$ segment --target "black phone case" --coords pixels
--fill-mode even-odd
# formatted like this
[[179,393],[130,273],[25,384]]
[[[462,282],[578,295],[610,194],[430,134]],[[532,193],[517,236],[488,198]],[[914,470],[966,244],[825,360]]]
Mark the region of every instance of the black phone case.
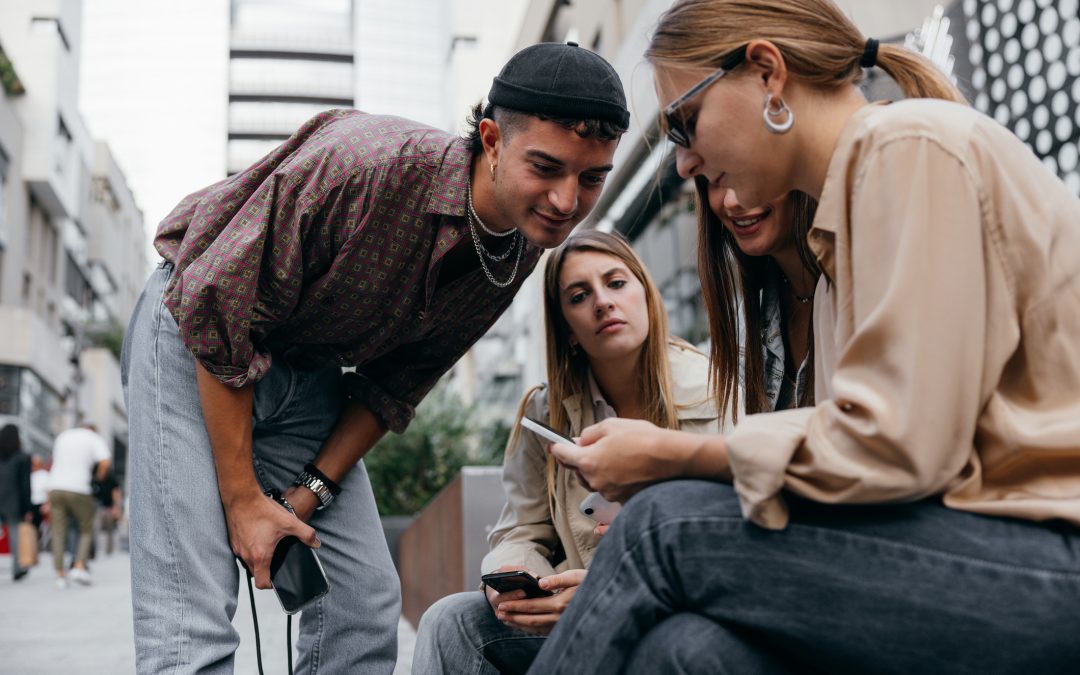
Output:
[[302,543],[295,537],[286,537],[280,541],[275,550],[270,566],[271,583],[284,611],[289,614],[294,614],[300,611],[329,592],[329,584],[321,564],[314,550]]
[[500,593],[504,593],[514,590],[524,590],[527,598],[549,597],[554,593],[539,587],[537,580],[526,572],[497,572],[482,576],[482,581],[491,588]]

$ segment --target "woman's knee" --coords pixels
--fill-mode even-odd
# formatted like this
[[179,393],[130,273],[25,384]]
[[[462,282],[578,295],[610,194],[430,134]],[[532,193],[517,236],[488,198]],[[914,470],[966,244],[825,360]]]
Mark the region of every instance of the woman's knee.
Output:
[[452,637],[465,637],[476,633],[475,627],[493,614],[483,594],[479,592],[463,592],[444,597],[429,607],[422,616],[417,631],[419,636],[423,635],[438,641]]
[[792,672],[786,664],[748,636],[724,626],[702,615],[691,613],[673,614],[653,627],[637,645],[628,663],[627,675],[643,675],[657,673],[672,675],[721,675],[729,673],[740,675],[766,674],[779,675]]
[[737,495],[730,484],[701,480],[689,480],[684,479],[658,483],[643,490],[628,501],[616,520],[616,525],[641,531],[650,529],[661,523],[674,519],[689,517],[729,517],[741,518]]

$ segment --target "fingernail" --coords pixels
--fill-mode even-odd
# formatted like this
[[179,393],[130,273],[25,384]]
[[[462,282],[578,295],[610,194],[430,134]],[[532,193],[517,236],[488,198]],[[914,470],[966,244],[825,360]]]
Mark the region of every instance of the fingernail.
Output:
[[320,548],[321,546],[321,540],[319,540],[316,536],[315,543],[315,548]]

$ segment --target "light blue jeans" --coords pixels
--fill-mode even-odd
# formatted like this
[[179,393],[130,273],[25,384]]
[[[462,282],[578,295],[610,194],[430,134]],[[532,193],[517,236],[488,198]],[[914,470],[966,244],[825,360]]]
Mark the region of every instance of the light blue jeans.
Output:
[[783,531],[766,531],[743,520],[731,485],[683,480],[658,484],[631,498],[601,542],[585,581],[528,672],[537,674],[692,673],[710,674],[803,673],[1071,674],[1080,669],[1080,529],[1059,523],[1046,524],[963,513],[929,500],[910,504],[874,506],[828,506],[791,498],[791,524]]
[[527,633],[510,628],[497,619],[483,592],[471,591],[446,596],[434,604],[424,613],[418,628],[412,666],[412,675],[509,675],[525,673],[545,642],[546,637]]
[[[154,271],[135,308],[123,347],[122,374],[130,424],[130,526],[132,585],[137,668],[139,673],[231,673],[239,636],[230,622],[237,606],[240,570],[231,548],[196,383],[194,358],[178,336],[177,324],[162,303],[162,293],[173,267],[166,263]],[[388,550],[365,469],[360,462],[341,483],[342,492],[326,510],[316,512],[310,521],[323,544],[318,552],[331,585],[329,594],[302,613],[295,673],[392,673],[396,659],[396,634],[400,608],[399,582]],[[255,386],[253,448],[255,472],[264,488],[286,489],[307,462],[313,459],[334,427],[340,412],[339,369],[302,370],[289,365],[287,357],[275,355],[272,368]]]

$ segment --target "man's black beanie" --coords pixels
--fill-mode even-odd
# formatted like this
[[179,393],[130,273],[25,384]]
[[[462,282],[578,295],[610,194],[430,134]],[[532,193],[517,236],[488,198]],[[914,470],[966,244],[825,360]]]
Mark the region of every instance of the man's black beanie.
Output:
[[508,61],[494,81],[488,95],[488,102],[496,106],[547,117],[580,120],[594,119],[612,122],[623,129],[629,126],[629,113],[621,80],[612,66],[595,52],[579,47],[575,42],[561,43],[538,43],[522,49]]

